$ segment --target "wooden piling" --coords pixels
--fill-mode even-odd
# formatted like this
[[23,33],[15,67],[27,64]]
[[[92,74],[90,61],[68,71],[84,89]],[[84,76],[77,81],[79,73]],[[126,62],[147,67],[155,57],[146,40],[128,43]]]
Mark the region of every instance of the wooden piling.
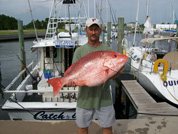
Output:
[[0,63],[0,91],[2,91],[2,87],[1,82],[2,78],[1,77],[1,61]]
[[[177,30],[176,28],[177,32],[176,36],[178,37],[178,22],[177,25]],[[176,49],[178,49],[178,44],[177,47]]]
[[124,37],[124,18],[118,18],[118,48],[117,49],[119,50],[116,50],[120,53],[123,53],[122,42],[122,41]]
[[123,88],[119,85],[121,85],[121,81],[118,81],[118,82],[115,80],[114,79],[115,85],[115,89],[116,87],[115,92],[115,101],[116,103],[114,105],[115,111],[117,114],[116,115],[116,119],[118,119],[122,118],[122,113],[121,115],[122,111],[122,104],[121,100],[122,96],[122,89],[120,88]]
[[[21,64],[21,70],[24,70],[26,66],[25,50],[24,44],[24,40],[23,25],[23,21],[19,20],[18,21],[18,29],[19,43],[20,54],[21,62],[20,60]],[[22,76],[22,81],[25,77],[26,73]]]
[[107,22],[107,45],[110,46],[110,45],[111,41],[110,43],[111,35],[111,22]]
[[178,24],[177,22],[177,27],[176,31],[177,31],[176,35],[178,38]]
[[3,100],[4,98],[4,94],[2,89],[5,88],[1,83],[2,79],[1,74],[1,61],[0,64],[0,93]]
[[102,43],[105,44],[105,40],[104,36],[105,32],[105,27],[106,26],[102,25]]

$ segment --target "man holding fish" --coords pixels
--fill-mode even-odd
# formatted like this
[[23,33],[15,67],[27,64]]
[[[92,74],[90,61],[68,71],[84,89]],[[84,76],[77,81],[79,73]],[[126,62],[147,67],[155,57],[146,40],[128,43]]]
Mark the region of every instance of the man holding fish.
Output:
[[[77,103],[76,114],[76,122],[79,128],[79,134],[88,134],[88,128],[91,124],[93,117],[94,113],[95,113],[99,122],[99,124],[102,128],[103,132],[103,134],[112,134],[112,125],[114,124],[115,120],[115,111],[113,107],[113,104],[110,92],[110,81],[106,79],[103,84],[96,86],[92,87],[84,86],[80,86],[79,91]],[[112,49],[108,46],[104,44],[103,44],[99,41],[99,37],[102,32],[101,25],[99,20],[95,18],[88,18],[86,22],[86,27],[85,31],[87,36],[88,36],[88,43],[76,49],[73,59],[73,63],[77,62],[79,59],[88,54],[92,52],[99,51],[112,51]],[[123,64],[118,72],[115,72],[114,76],[110,76],[109,80],[115,78],[124,70],[125,66]],[[95,77],[99,79],[105,77],[105,75],[109,75],[108,72],[113,70],[111,69],[107,69],[104,74],[99,74]],[[113,63],[106,59],[105,61],[103,62],[105,62],[103,66],[107,65],[112,67]],[[68,82],[67,86],[77,86],[77,84],[72,80],[69,81],[71,82]],[[89,68],[85,73],[89,73],[97,68],[100,69],[97,65],[92,68],[93,69]],[[94,52],[92,56],[96,56],[94,54]],[[93,79],[93,82],[97,80]],[[97,71],[96,74],[97,75]]]
[[110,47],[104,44],[99,41],[99,37],[102,31],[100,21],[95,18],[89,18],[86,22],[86,27],[85,31],[88,37],[88,42],[82,46],[76,49],[73,59],[73,63],[65,72],[63,77],[54,78],[47,81],[49,84],[53,86],[53,96],[57,95],[61,88],[66,85],[72,87],[79,86],[79,90],[78,95],[76,111],[76,122],[79,128],[79,134],[88,134],[88,127],[90,126],[93,119],[93,115],[96,114],[99,124],[102,128],[104,134],[112,134],[112,126],[115,121],[115,111],[113,107],[113,104],[110,91],[110,83],[109,79],[114,79],[124,70],[125,66],[124,66],[128,59],[129,58],[125,55],[112,51]]
[[112,134],[112,126],[115,121],[115,111],[113,107],[113,104],[110,91],[110,83],[109,79],[114,79],[124,70],[125,66],[124,66],[128,59],[129,58],[125,55],[112,51],[111,48],[104,44],[99,41],[99,37],[102,31],[100,21],[95,18],[89,18],[86,22],[86,27],[85,31],[88,37],[88,42],[82,46],[76,49],[73,59],[73,63],[65,72],[63,77],[54,78],[47,81],[49,84],[53,86],[53,95],[56,96],[61,89],[64,85],[71,86],[79,86],[79,90],[77,102],[76,113],[76,122],[78,126],[79,130],[79,134],[88,134],[88,127],[90,126],[93,119],[93,115],[96,114],[99,124],[102,128],[104,134]]

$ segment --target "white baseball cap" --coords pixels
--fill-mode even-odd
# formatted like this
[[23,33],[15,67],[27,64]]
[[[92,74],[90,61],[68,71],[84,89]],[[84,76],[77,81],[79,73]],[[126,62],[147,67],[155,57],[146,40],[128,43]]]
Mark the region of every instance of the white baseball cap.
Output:
[[101,24],[99,19],[93,18],[89,18],[88,20],[87,18],[86,25],[88,27],[89,27],[94,24],[97,24],[101,29]]

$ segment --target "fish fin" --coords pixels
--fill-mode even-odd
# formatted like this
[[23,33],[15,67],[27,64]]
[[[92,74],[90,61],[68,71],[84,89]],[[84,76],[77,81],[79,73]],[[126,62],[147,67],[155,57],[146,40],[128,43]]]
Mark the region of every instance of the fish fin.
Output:
[[104,60],[103,66],[104,66],[112,70],[114,69],[112,68],[116,68],[115,67],[114,63],[110,60],[106,58]]
[[62,78],[53,78],[55,79],[51,79],[46,82],[51,85],[53,88],[53,96],[56,96],[61,89],[64,85],[62,82]]
[[111,62],[112,61],[106,58],[104,60],[104,64],[102,64],[106,67],[111,68],[115,65]]

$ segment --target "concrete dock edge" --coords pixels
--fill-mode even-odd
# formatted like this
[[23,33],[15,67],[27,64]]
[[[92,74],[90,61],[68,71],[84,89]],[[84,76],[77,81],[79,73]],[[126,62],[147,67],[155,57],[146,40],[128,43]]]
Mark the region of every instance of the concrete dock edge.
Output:
[[[177,123],[178,125],[178,117],[147,117],[149,118],[139,119],[133,119],[125,120],[127,119],[117,120],[113,126],[113,134],[170,134],[177,134],[178,130]],[[78,129],[76,124],[75,121],[58,121],[54,122],[30,121],[14,121],[6,120],[8,121],[1,120],[0,123],[0,134],[33,134],[31,133],[38,134],[50,134],[48,133],[57,134],[76,134],[78,133]],[[95,120],[89,128],[89,134],[102,134],[102,131],[100,127],[97,122]]]

